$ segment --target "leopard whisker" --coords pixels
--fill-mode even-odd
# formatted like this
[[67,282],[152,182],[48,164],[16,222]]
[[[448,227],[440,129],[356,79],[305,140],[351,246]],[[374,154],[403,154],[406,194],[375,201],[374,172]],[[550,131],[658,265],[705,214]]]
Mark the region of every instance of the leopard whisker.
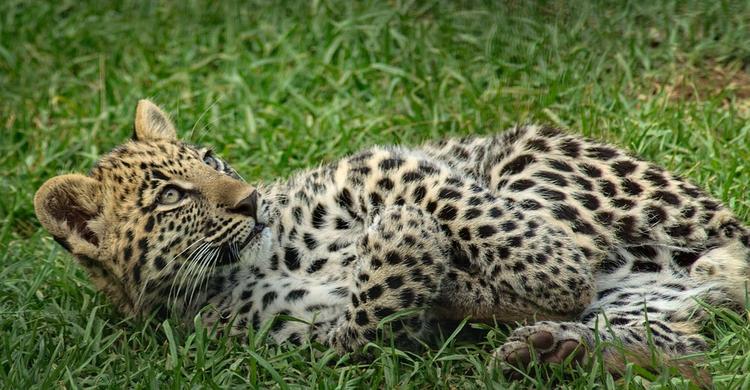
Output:
[[[186,139],[193,142],[193,136],[198,125],[205,115],[220,101],[221,97],[217,97],[199,116],[192,127],[190,133]],[[201,132],[207,128],[208,124],[212,124],[210,122],[199,130],[199,137]],[[219,119],[217,119],[213,122],[218,123]]]
[[[197,240],[189,245],[165,264],[165,268],[167,267],[183,254],[191,248],[201,243],[206,237],[202,237]],[[148,284],[148,280],[141,288],[135,303],[135,307],[138,311],[142,307],[143,301]]]
[[205,237],[201,237],[194,242],[189,245],[170,260],[166,263],[165,267],[169,266],[170,264],[176,260],[187,251],[191,248],[199,244],[207,238]]
[[184,275],[186,269],[189,265],[191,258],[193,258],[199,250],[203,244],[203,241],[207,238],[201,237],[195,242],[191,244],[183,250],[176,256],[173,257],[165,266],[165,268],[169,266],[179,258],[186,252],[192,248],[198,245],[198,248],[193,249],[188,256],[185,257],[186,264],[179,268],[176,274],[173,279],[168,296],[167,304],[171,307],[173,303],[173,299],[177,293],[178,294],[180,290],[175,291],[176,282]]
[[[210,247],[210,243],[204,243],[191,253],[186,259],[186,265],[180,268],[177,275],[175,276],[175,280],[170,290],[170,296],[169,301],[171,306],[176,303],[176,298],[183,291],[184,282],[194,271],[197,262],[192,260],[201,258],[206,250]],[[175,291],[174,289],[176,285],[177,289]]]
[[230,245],[229,250],[230,248],[230,254],[234,259],[234,261],[239,261],[240,257],[239,248],[237,243],[236,242],[232,242]]
[[204,257],[197,267],[197,271],[194,278],[190,281],[192,285],[190,294],[187,305],[191,306],[193,302],[195,292],[197,287],[202,283],[203,277],[207,271],[208,266],[217,253],[217,248],[212,248]]
[[213,258],[206,267],[207,269],[206,276],[201,279],[198,286],[199,294],[208,292],[209,280],[213,277],[216,267],[216,260],[218,257],[219,252],[217,249]]

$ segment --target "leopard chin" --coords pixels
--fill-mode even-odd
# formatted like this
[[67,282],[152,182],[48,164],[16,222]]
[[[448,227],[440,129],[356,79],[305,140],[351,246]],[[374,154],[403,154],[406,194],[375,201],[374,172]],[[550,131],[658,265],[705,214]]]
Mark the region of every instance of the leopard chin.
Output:
[[214,264],[217,266],[225,266],[239,262],[242,258],[242,253],[247,248],[253,245],[255,240],[262,240],[261,233],[268,228],[264,223],[255,223],[252,229],[247,233],[246,237],[238,241],[230,241],[225,243],[220,246],[220,251],[217,259]]
[[251,237],[248,238],[246,243],[239,252],[238,258],[234,263],[241,265],[252,265],[266,262],[271,258],[272,254],[273,241],[272,236],[272,227],[265,224],[260,223],[255,225],[263,227],[256,230],[254,227],[254,232]]

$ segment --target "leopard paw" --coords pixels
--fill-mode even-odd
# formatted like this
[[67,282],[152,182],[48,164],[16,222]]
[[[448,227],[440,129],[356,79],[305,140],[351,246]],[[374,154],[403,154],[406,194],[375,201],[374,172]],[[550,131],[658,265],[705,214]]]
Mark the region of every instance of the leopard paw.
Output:
[[567,361],[580,364],[584,364],[587,359],[591,336],[589,330],[580,324],[547,322],[546,321],[515,329],[508,337],[506,342],[492,354],[494,361],[507,369],[518,368],[526,368],[531,362],[536,361],[543,363],[563,363]]
[[334,349],[340,356],[351,352],[360,352],[362,348],[368,341],[368,340],[365,336],[366,331],[352,326],[350,322],[342,319],[329,333],[327,337],[327,345]]

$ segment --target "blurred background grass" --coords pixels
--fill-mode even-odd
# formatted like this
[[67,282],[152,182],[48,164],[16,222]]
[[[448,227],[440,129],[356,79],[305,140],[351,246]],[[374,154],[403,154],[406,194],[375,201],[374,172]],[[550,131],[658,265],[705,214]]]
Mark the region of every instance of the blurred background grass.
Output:
[[[498,131],[519,122],[545,122],[614,142],[678,172],[709,189],[747,220],[750,174],[747,170],[750,104],[750,2],[738,1],[458,1],[287,1],[220,2],[202,1],[36,1],[0,0],[0,372],[0,380],[9,388],[40,386],[181,387],[269,386],[281,380],[293,386],[344,387],[420,387],[509,386],[501,376],[484,368],[495,338],[494,332],[484,346],[447,343],[445,349],[414,356],[387,350],[370,365],[357,365],[327,353],[321,358],[307,347],[275,347],[205,339],[203,332],[185,333],[161,324],[144,324],[122,319],[91,287],[82,271],[41,231],[33,213],[32,194],[45,179],[64,172],[88,170],[98,156],[129,137],[136,100],[148,96],[172,113],[184,139],[211,144],[249,180],[270,180],[337,157],[372,143],[416,143],[429,138]],[[743,317],[717,309],[706,331],[717,345],[706,358],[718,387],[750,386],[750,337]],[[650,374],[637,368],[617,382],[597,366],[568,375],[560,369],[514,384],[521,388],[561,383],[573,388],[642,386],[646,379],[664,387],[687,387],[668,371]]]

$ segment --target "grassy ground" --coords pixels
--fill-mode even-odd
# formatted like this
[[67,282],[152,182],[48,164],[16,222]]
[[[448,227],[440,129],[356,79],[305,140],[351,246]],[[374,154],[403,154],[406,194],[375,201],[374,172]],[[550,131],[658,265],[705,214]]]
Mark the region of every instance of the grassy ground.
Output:
[[[309,387],[549,387],[553,383],[573,388],[639,388],[652,381],[659,388],[685,388],[689,385],[667,371],[647,374],[635,366],[623,379],[613,379],[596,366],[564,375],[560,369],[512,383],[484,368],[492,346],[503,340],[499,332],[480,345],[451,342],[418,356],[386,350],[371,364],[357,365],[328,353],[314,354],[311,347],[270,347],[254,339],[247,345],[207,338],[205,330],[190,334],[163,323],[139,323],[122,318],[92,288],[81,269],[42,231],[32,212],[32,194],[45,179],[63,172],[87,170],[100,154],[128,138],[136,99],[150,96],[174,114],[185,138],[214,145],[247,179],[270,179],[374,143],[415,143],[432,137],[496,131],[517,122],[536,121],[560,125],[622,145],[694,179],[730,205],[746,221],[750,211],[748,157],[750,99],[750,5],[746,2],[709,1],[557,2],[496,2],[374,1],[260,2],[250,5],[227,2],[65,1],[52,2],[4,0],[0,2],[0,291],[0,387],[185,387],[192,386]],[[705,358],[718,388],[750,387],[750,329],[746,317],[717,309],[705,330],[715,346]]]

